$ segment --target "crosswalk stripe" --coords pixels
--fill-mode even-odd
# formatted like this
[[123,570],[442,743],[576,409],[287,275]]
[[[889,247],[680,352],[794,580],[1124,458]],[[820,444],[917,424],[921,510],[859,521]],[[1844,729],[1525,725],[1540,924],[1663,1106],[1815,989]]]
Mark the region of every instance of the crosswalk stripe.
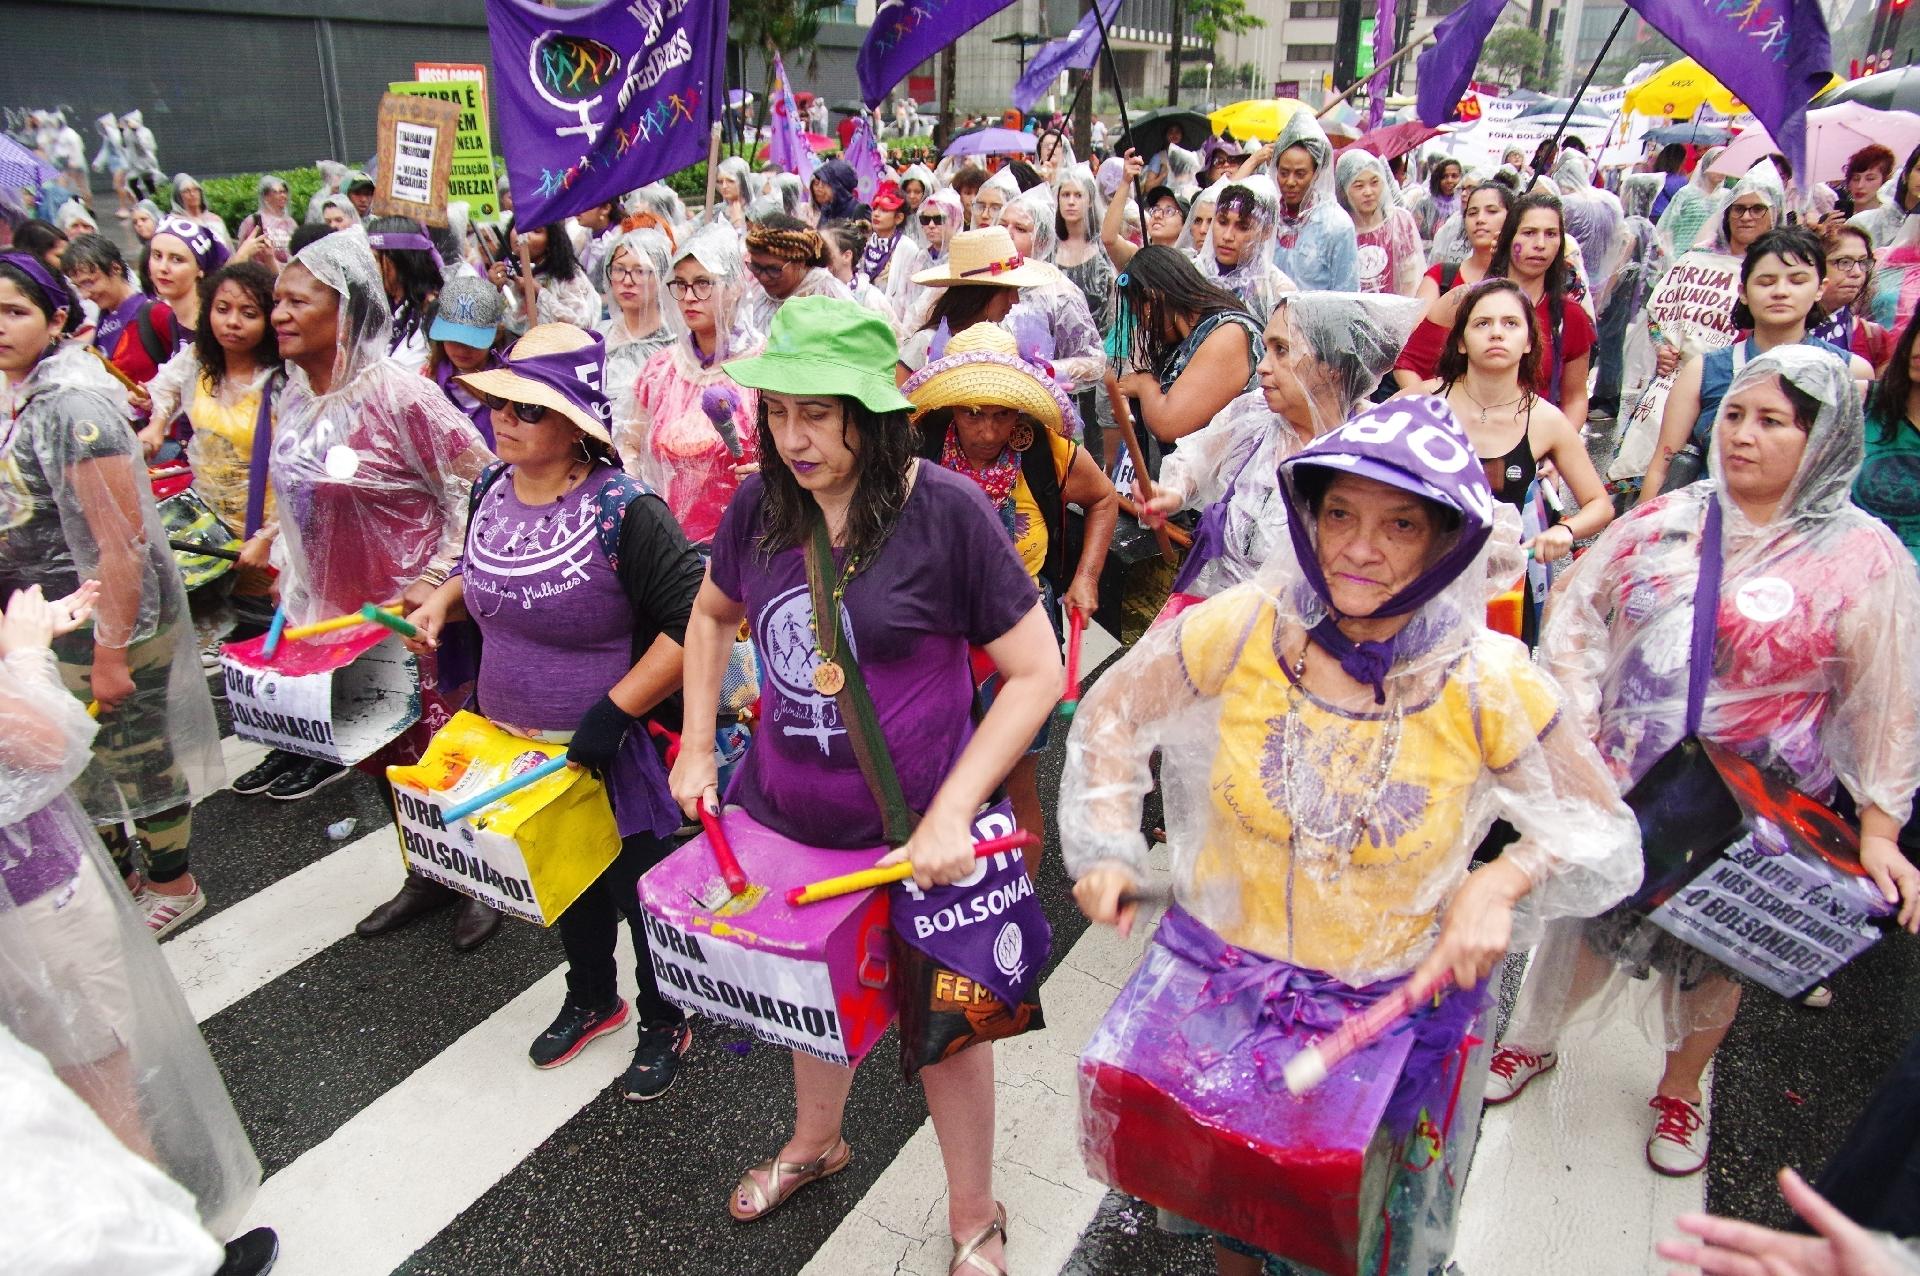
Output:
[[356,922],[394,893],[402,877],[395,827],[386,824],[164,941],[162,949],[197,1021],[204,1021],[273,981],[348,934]]
[[222,738],[221,747],[227,778],[230,782],[251,769],[264,759],[269,750],[267,746],[230,734]]
[[[403,1081],[357,1113],[326,1139],[264,1182],[244,1226],[271,1225],[280,1234],[282,1253],[275,1276],[384,1276],[442,1230],[606,1088],[625,1069],[635,1030],[629,1025],[607,1039],[625,1047],[597,1046],[558,1069],[540,1072],[526,1061],[526,1049],[561,1005],[565,991],[564,968],[558,965]],[[630,956],[622,956],[622,993],[633,994]],[[619,1200],[617,1185],[609,1185],[609,1201]]]

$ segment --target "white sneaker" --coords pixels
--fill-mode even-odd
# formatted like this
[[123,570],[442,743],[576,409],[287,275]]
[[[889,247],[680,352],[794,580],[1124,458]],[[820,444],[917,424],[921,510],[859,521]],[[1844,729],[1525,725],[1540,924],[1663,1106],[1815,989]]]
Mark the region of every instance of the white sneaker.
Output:
[[1682,1177],[1694,1174],[1703,1169],[1707,1161],[1708,1139],[1706,1118],[1699,1105],[1676,1097],[1657,1095],[1648,1104],[1659,1113],[1655,1128],[1646,1145],[1646,1157],[1653,1170],[1670,1177]]
[[135,901],[144,913],[147,926],[157,942],[163,939],[205,909],[207,902],[206,895],[196,882],[195,888],[186,895],[167,895],[148,889],[141,892]]
[[1533,1078],[1553,1068],[1557,1062],[1557,1054],[1549,1050],[1536,1054],[1510,1046],[1501,1046],[1490,1060],[1490,1074],[1484,1100],[1487,1107],[1501,1104],[1516,1098]]
[[1801,996],[1799,1000],[1802,1006],[1811,1009],[1827,1009],[1832,1006],[1834,997],[1830,986],[1823,983],[1817,985]]

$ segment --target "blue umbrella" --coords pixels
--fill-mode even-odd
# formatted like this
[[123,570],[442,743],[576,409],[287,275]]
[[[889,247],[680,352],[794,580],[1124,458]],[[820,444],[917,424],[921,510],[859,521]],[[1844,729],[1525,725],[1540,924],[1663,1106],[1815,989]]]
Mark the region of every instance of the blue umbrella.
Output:
[[1662,146],[1672,143],[1689,143],[1703,146],[1724,145],[1734,136],[1729,130],[1716,126],[1687,123],[1683,124],[1673,124],[1650,130],[1641,137],[1642,142]]

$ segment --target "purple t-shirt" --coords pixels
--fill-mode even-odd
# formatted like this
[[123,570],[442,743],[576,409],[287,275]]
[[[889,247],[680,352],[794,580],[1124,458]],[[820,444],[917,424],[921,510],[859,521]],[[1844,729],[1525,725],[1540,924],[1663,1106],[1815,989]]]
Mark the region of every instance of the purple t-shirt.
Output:
[[[973,687],[966,648],[1002,638],[1035,604],[1038,597],[997,516],[975,483],[925,462],[892,533],[872,562],[864,562],[845,591],[842,613],[909,806],[924,812],[970,737]],[[811,611],[803,554],[797,546],[765,559],[758,547],[764,489],[759,475],[746,479],[727,510],[713,542],[710,578],[727,597],[745,603],[761,668],[762,721],[728,800],[739,802],[758,821],[806,845],[852,849],[883,841],[882,817],[858,766],[834,699],[817,693],[811,679],[819,658],[809,622]]]
[[120,305],[109,312],[102,312],[97,320],[93,339],[94,345],[110,358],[116,353],[122,333],[135,321],[142,307],[151,300],[135,289]]

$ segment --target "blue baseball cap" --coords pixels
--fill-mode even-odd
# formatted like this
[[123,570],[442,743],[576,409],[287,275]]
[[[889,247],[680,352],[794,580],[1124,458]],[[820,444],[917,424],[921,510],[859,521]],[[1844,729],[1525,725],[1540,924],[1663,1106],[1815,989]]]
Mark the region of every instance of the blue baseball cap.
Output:
[[450,341],[480,349],[492,348],[506,307],[501,292],[487,279],[471,274],[459,276],[448,282],[439,294],[434,318],[429,329],[429,337],[436,341]]

